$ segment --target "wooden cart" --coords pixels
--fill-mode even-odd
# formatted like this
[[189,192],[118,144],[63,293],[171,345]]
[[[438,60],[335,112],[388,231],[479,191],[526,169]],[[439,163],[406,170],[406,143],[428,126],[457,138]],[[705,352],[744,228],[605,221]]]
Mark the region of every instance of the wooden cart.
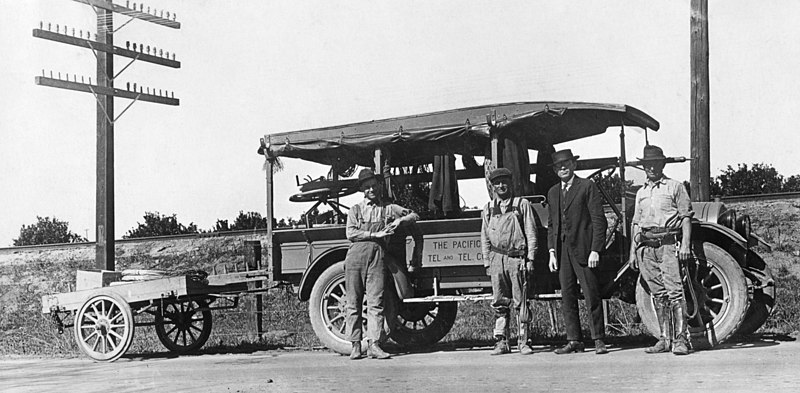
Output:
[[180,354],[195,351],[201,348],[209,338],[212,327],[212,310],[237,308],[240,296],[267,291],[261,288],[249,289],[248,282],[267,280],[267,270],[256,270],[207,276],[197,273],[174,276],[143,274],[138,281],[122,281],[122,272],[104,271],[82,271],[78,270],[75,291],[42,296],[43,313],[51,315],[60,333],[66,327],[73,327],[75,340],[81,351],[96,361],[114,361],[124,354],[131,345],[136,326],[153,326],[160,341],[169,351]]

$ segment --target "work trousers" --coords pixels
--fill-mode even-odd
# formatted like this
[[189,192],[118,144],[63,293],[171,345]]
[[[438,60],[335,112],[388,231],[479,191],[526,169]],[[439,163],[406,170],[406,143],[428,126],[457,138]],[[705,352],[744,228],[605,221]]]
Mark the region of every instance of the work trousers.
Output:
[[604,321],[602,303],[598,281],[594,271],[586,265],[581,265],[565,251],[561,252],[559,274],[562,298],[562,309],[568,341],[582,341],[582,333],[578,307],[579,283],[591,319],[590,324],[590,330],[593,340],[604,338]]
[[659,247],[653,247],[645,246],[636,251],[640,253],[640,269],[642,277],[650,290],[651,295],[655,300],[666,299],[673,303],[684,301],[683,287],[680,270],[680,264],[676,254],[677,250],[677,244],[666,244]]
[[[501,335],[508,338],[508,328],[510,316],[510,310],[512,306],[518,315],[522,306],[527,307],[526,295],[523,291],[524,272],[520,270],[525,262],[523,258],[512,257],[491,251],[489,253],[490,264],[487,272],[491,279],[493,297],[491,305],[495,312],[495,324],[493,332],[495,336]],[[520,322],[520,337],[526,336],[526,331],[522,325],[530,322],[530,310],[528,310],[528,320]]]
[[367,325],[366,338],[375,342],[380,342],[383,335],[389,332],[383,332],[384,322],[384,289],[386,273],[384,262],[385,250],[379,243],[369,241],[351,243],[345,261],[345,281],[347,298],[346,305],[346,314],[347,336],[350,341],[362,341],[363,331],[362,306],[366,295]]

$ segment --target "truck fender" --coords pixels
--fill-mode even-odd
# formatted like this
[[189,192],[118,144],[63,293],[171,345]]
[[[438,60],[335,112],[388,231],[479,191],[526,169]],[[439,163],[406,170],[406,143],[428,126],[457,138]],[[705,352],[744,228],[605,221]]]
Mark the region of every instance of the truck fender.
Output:
[[741,267],[747,267],[747,252],[749,248],[745,239],[739,234],[733,230],[725,226],[710,222],[702,221],[698,222],[693,222],[692,241],[706,241],[721,247],[733,257]]
[[329,267],[337,262],[344,260],[349,246],[341,246],[327,250],[318,256],[310,265],[306,270],[301,280],[298,292],[299,300],[304,301],[309,300],[313,286],[319,276]]
[[[328,250],[316,258],[312,263],[303,276],[300,283],[298,294],[300,301],[308,301],[312,290],[317,278],[329,267],[336,263],[345,259],[346,254],[348,247],[344,246]],[[396,262],[392,261],[387,258],[385,261],[387,269],[392,276],[396,293],[400,300],[414,296],[414,292],[404,269],[399,268]]]

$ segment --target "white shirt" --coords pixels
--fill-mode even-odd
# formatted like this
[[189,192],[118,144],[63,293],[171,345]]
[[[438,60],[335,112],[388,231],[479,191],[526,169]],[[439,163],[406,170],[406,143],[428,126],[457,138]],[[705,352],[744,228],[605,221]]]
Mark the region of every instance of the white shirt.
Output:
[[571,187],[575,176],[573,173],[573,175],[566,183],[562,181],[561,184],[562,193],[563,192],[568,191]]

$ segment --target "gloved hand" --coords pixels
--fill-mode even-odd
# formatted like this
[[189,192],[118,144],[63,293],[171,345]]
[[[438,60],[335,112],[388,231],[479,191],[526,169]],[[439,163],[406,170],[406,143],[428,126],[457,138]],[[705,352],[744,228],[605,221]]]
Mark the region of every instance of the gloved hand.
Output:
[[533,263],[530,259],[526,259],[524,263],[520,264],[520,270],[527,274],[531,273],[533,270]]

